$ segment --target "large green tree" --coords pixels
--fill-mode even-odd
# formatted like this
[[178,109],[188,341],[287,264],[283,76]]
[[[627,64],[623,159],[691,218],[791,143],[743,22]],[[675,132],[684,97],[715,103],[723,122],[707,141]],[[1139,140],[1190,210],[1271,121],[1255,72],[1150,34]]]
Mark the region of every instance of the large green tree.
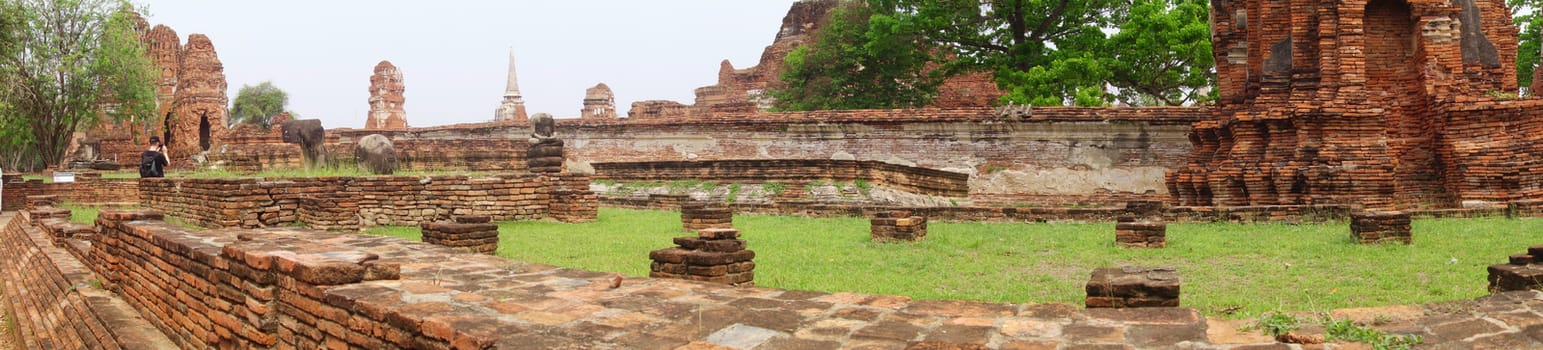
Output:
[[272,118],[286,112],[288,101],[287,93],[277,87],[270,81],[266,81],[255,86],[243,85],[232,103],[231,112],[231,120],[232,126],[242,123],[257,125],[265,129],[270,128]]
[[1120,25],[1119,31],[1108,38],[1103,65],[1112,73],[1106,80],[1110,86],[1118,89],[1118,99],[1129,105],[1180,105],[1203,102],[1212,99],[1209,95],[1216,80],[1210,38],[1208,0],[1137,0],[1131,9],[1129,20]]
[[[1507,0],[1515,21],[1520,30],[1520,35],[1516,62],[1519,85],[1525,88],[1532,84],[1535,70],[1537,69],[1543,49],[1543,11],[1539,11],[1540,2],[1536,0]],[[1531,96],[1539,96],[1539,91],[1528,91]]]
[[987,70],[996,72],[998,84],[1007,94],[1003,99],[1021,104],[1060,105],[1072,102],[1094,104],[1092,96],[1101,96],[1104,89],[1103,80],[1111,75],[1098,61],[1105,36],[1102,30],[1123,22],[1131,0],[871,0],[875,5],[894,9],[929,36],[930,41],[938,47],[952,49],[959,59],[949,63],[950,71]]
[[14,18],[14,27],[5,28],[5,34],[14,46],[0,61],[0,84],[5,93],[0,96],[0,102],[6,105],[4,125],[10,133],[24,132],[28,143],[20,146],[0,144],[8,152],[22,152],[35,156],[36,163],[46,166],[60,164],[77,128],[95,126],[105,117],[116,120],[149,118],[155,111],[154,84],[156,73],[135,30],[135,16],[129,3],[122,0],[0,0],[7,17]]
[[859,1],[847,1],[831,11],[813,43],[796,48],[785,59],[786,67],[781,76],[784,87],[770,92],[779,110],[893,109],[924,106],[933,99],[943,76],[941,71],[927,68],[932,59],[928,51],[919,49],[924,46],[923,36],[915,32],[912,26],[895,18],[893,13],[879,12]]

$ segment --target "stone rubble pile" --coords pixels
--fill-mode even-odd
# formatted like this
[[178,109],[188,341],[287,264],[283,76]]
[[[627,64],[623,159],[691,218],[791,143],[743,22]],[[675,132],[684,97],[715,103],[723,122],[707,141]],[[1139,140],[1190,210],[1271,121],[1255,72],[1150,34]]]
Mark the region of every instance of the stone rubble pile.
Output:
[[649,254],[652,261],[650,277],[679,279],[736,285],[748,285],[753,283],[754,251],[746,250],[746,241],[739,239],[740,232],[733,229],[704,229],[699,232],[697,237],[679,237],[674,239],[677,247],[655,250]]

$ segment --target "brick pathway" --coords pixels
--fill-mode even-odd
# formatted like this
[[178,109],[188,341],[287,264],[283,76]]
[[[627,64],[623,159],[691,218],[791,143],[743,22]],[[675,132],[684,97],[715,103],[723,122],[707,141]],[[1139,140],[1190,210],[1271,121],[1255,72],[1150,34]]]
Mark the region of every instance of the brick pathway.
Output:
[[[1360,349],[1361,344],[1287,345],[1256,333],[1236,330],[1251,321],[1207,319],[1191,308],[1089,309],[1063,304],[1024,304],[915,300],[906,297],[739,287],[664,279],[624,278],[615,288],[616,274],[536,265],[388,237],[289,229],[185,231],[159,222],[131,222],[120,228],[154,240],[156,245],[201,259],[276,256],[275,266],[347,267],[331,261],[373,254],[375,266],[394,265],[401,269],[391,278],[306,288],[282,274],[276,306],[280,340],[306,335],[328,339],[328,345],[380,342],[371,335],[386,334],[382,340],[435,347],[465,344],[503,349],[1132,349],[1163,348],[1206,349]],[[1427,305],[1338,310],[1334,316],[1381,323],[1376,328],[1399,334],[1422,334],[1426,342],[1421,348],[1543,348],[1543,292],[1508,292],[1474,300]],[[388,329],[414,329],[398,339]]]

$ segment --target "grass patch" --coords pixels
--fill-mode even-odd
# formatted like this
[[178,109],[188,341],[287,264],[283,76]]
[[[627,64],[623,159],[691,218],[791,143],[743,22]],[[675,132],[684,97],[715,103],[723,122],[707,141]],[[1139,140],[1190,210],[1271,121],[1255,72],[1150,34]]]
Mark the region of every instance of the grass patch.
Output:
[[60,207],[71,211],[71,222],[92,225],[99,214],[101,208],[88,206],[81,206],[65,204]]
[[[368,234],[394,237],[414,241],[421,241],[421,228],[410,226],[383,226],[367,229],[364,233]],[[503,246],[501,243],[500,247],[502,250]]]
[[[1351,242],[1346,223],[1307,225],[1174,224],[1168,227],[1168,249],[1126,249],[1113,246],[1113,224],[1031,224],[931,223],[927,241],[914,244],[870,243],[868,221],[862,218],[819,219],[737,215],[734,222],[757,253],[757,285],[778,288],[902,295],[920,299],[951,299],[999,302],[1058,302],[1080,305],[1091,270],[1097,267],[1131,265],[1176,266],[1184,280],[1184,305],[1197,308],[1210,315],[1246,318],[1277,310],[1324,312],[1331,309],[1472,299],[1486,294],[1486,268],[1543,237],[1543,220],[1498,218],[1415,221],[1415,245],[1358,245]],[[676,212],[602,208],[596,223],[517,222],[500,224],[500,255],[523,261],[638,276],[648,273],[647,252],[671,246],[671,238],[683,235]],[[417,240],[417,228],[376,228],[370,232]]]

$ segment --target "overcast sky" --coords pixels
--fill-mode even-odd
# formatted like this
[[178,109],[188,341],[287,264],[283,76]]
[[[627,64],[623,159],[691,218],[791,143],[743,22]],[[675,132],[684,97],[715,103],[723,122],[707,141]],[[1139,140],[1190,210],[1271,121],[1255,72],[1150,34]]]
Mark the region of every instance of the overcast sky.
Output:
[[508,49],[516,50],[521,88],[529,113],[546,112],[559,117],[578,117],[585,89],[603,81],[615,91],[618,114],[625,114],[633,101],[663,99],[692,104],[694,88],[715,84],[720,61],[730,59],[738,69],[756,64],[764,47],[770,44],[793,0],[692,0],[430,1],[384,0],[380,1],[280,0],[248,1],[172,0],[137,0],[148,7],[150,23],[169,25],[185,40],[192,33],[209,35],[224,65],[232,101],[240,87],[270,80],[289,93],[290,109],[307,118],[320,118],[327,128],[363,127],[368,109],[369,79],[380,60],[391,60],[404,74],[407,120],[412,127],[490,121],[505,89]]

